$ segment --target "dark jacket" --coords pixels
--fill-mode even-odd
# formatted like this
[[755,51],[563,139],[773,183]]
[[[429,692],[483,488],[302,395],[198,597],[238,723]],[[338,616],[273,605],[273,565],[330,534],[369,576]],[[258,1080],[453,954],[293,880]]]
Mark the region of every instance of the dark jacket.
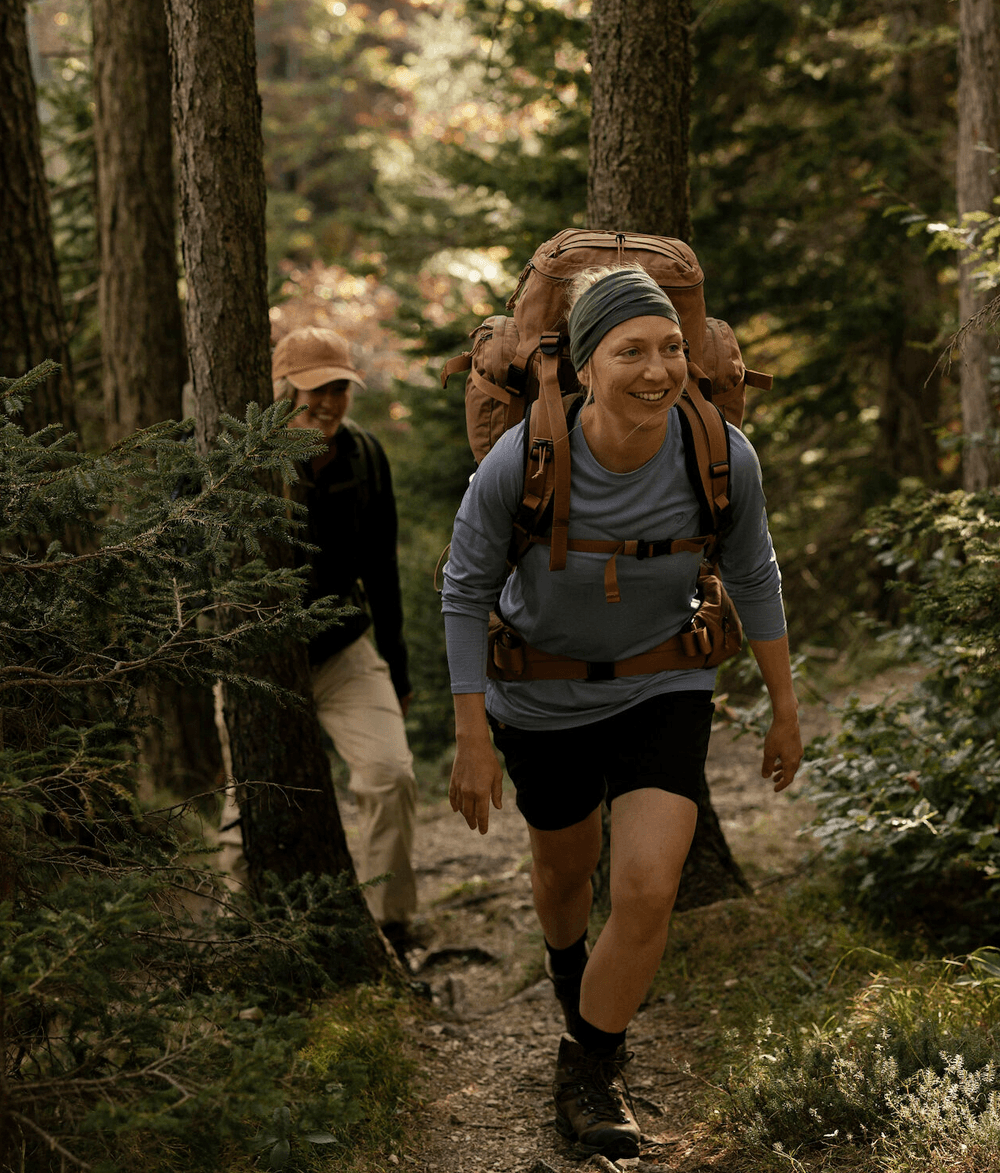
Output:
[[361,609],[310,641],[309,656],[313,664],[321,663],[360,637],[373,623],[376,648],[389,666],[396,694],[401,698],[410,693],[406,648],[402,633],[402,609],[397,556],[397,517],[388,459],[376,438],[349,420],[336,433],[337,455],[315,473],[308,467],[303,475],[308,513],[308,539],[320,549],[312,555],[311,599],[333,595]]

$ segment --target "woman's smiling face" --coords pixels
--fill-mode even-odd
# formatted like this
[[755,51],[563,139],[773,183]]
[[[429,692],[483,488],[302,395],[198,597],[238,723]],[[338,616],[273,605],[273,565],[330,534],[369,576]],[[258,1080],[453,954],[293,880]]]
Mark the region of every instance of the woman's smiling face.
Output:
[[310,390],[297,390],[295,407],[305,406],[307,410],[290,421],[290,426],[298,428],[318,428],[328,441],[333,438],[349,408],[351,383],[347,380],[338,380]]
[[680,325],[668,318],[650,315],[633,318],[614,327],[603,337],[579,379],[593,394],[595,407],[639,427],[652,422],[662,423],[666,412],[679,397],[687,377],[687,364]]

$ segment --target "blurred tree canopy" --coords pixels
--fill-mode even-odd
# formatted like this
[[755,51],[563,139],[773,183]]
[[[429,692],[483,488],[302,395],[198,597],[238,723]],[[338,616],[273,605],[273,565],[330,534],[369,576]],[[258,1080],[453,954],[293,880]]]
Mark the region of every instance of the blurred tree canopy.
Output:
[[[925,230],[955,219],[957,12],[943,0],[889,7],[866,0],[696,2],[690,30],[695,76],[691,115],[692,242],[705,269],[709,310],[733,323],[750,366],[775,373],[775,390],[752,396],[745,425],[765,465],[772,529],[781,555],[793,642],[836,651],[857,641],[859,609],[892,620],[898,605],[883,589],[886,574],[851,538],[868,510],[913,481],[946,491],[960,481],[961,421],[955,372],[941,358],[957,326],[957,255]],[[481,318],[500,310],[533,247],[562,227],[585,222],[590,113],[589,6],[584,0],[399,0],[257,0],[257,43],[265,145],[273,335],[311,319],[339,325],[366,356],[370,391],[354,412],[385,439],[401,489],[408,625],[419,682],[411,725],[420,748],[432,754],[447,741],[446,681],[431,573],[472,466],[465,443],[461,379],[442,391],[436,373]],[[85,89],[87,25],[83,0],[34,5],[36,31],[64,16],[59,43],[46,33],[50,110]],[[79,159],[80,124],[48,117],[48,161]],[[54,201],[54,215],[63,254],[87,217]],[[83,303],[74,300],[73,341],[82,348],[94,332]]]

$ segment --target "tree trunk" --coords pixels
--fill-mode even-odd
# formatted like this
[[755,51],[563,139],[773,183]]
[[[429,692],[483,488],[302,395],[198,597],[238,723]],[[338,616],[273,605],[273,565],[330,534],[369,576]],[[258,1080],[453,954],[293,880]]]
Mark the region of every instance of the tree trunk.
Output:
[[[174,113],[178,144],[182,250],[187,282],[186,320],[199,445],[207,446],[215,435],[222,412],[243,417],[248,400],[264,406],[272,400],[264,238],[264,189],[260,112],[256,83],[252,0],[168,0],[167,11],[174,70]],[[302,707],[280,706],[269,696],[226,694],[224,708],[240,802],[242,829],[251,890],[260,893],[266,871],[286,882],[310,874],[355,874],[339,816],[328,763],[312,703],[305,646],[295,643],[247,666],[251,673],[302,696]],[[376,946],[366,957],[373,973],[385,968],[389,956]],[[353,887],[357,916],[371,920],[359,888]],[[270,549],[272,563],[283,554]]]
[[202,683],[171,681],[160,681],[143,697],[152,719],[141,735],[139,747],[144,787],[185,798],[206,794],[217,787],[223,763],[215,721],[213,697],[210,687]]
[[171,84],[166,18],[163,0],[92,0],[95,95],[95,148],[100,266],[99,301],[106,436],[109,443],[155,422],[179,417],[186,367],[183,350],[183,327],[178,293],[170,110]]
[[682,874],[675,907],[679,911],[705,906],[718,900],[749,895],[753,890],[731,853],[712,803],[706,776],[703,771],[698,794],[698,821],[695,835]]
[[[874,493],[890,494],[903,477],[916,477],[931,485],[939,481],[937,429],[940,424],[941,372],[936,363],[943,308],[937,272],[928,263],[922,242],[917,241],[898,248],[890,264],[895,294],[881,314],[885,361],[879,406],[879,445],[875,459],[882,483],[871,486]],[[887,7],[885,36],[893,47],[892,66],[884,81],[886,101],[881,115],[900,136],[910,136],[915,128],[948,127],[954,116],[941,77],[953,71],[953,48],[930,34],[947,18],[940,0],[916,0]],[[938,169],[928,165],[925,153],[914,153],[907,164],[903,190],[912,202],[926,208],[936,207],[940,198]]]
[[[692,78],[689,26],[692,12],[688,0],[595,0],[592,9],[592,112],[588,189],[588,224],[591,228],[654,233],[690,239],[689,177],[689,115]],[[699,816],[695,837],[684,872],[677,906],[688,908],[747,893],[749,888],[723,837],[704,776],[699,797]],[[594,881],[597,904],[608,907],[609,838],[607,817],[604,850]]]
[[[981,211],[997,214],[993,201],[1000,193],[1000,29],[1000,0],[960,0],[957,185],[958,216]],[[961,397],[965,445],[963,453],[963,483],[970,492],[1000,483],[1000,450],[998,446],[997,386],[1000,375],[994,364],[1000,363],[997,329],[969,329],[964,334],[960,354]],[[991,295],[977,292],[975,272],[982,265],[966,261],[961,265],[959,292],[960,321],[965,324],[985,305]]]
[[25,408],[22,420],[29,431],[57,422],[69,429],[76,429],[70,364],[42,154],[35,85],[30,66],[24,0],[0,0],[0,217],[2,248],[0,259],[0,376],[16,377],[49,358],[61,364],[62,370],[40,387]]
[[[105,436],[108,445],[158,421],[179,418],[186,367],[178,276],[171,124],[171,72],[164,0],[92,0],[98,248],[100,258],[98,307],[101,338]],[[142,739],[142,759],[152,785],[177,795],[204,793],[213,787],[222,763],[215,736],[211,691],[204,687],[164,680],[146,699],[156,720]]]
[[938,302],[937,276],[920,253],[907,251],[898,258],[898,277],[902,304],[888,326],[884,381],[879,403],[879,469],[895,483],[906,477],[918,478],[931,486],[939,481],[937,427],[940,423],[941,371],[936,359],[939,326],[935,312]]
[[203,447],[218,431],[219,416],[226,412],[242,417],[250,400],[266,405],[271,399],[264,228],[265,201],[259,97],[256,88],[252,0],[166,0],[173,69],[173,109],[179,173],[179,213],[186,288],[185,322],[196,411],[196,441]]
[[689,197],[689,114],[691,89],[690,0],[594,0],[591,17],[592,111],[589,164],[587,222],[594,229],[655,233],[691,240]]

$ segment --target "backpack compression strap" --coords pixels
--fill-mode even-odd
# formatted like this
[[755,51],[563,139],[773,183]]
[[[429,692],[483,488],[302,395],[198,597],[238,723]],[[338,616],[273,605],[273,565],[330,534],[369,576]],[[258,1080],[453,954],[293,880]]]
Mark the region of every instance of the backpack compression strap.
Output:
[[[480,346],[479,336],[486,324],[473,333],[477,339],[474,348],[450,359],[443,365],[440,375],[442,388],[446,388],[448,380],[453,374],[469,371],[468,379],[480,394],[504,404],[507,409],[505,420],[505,429],[513,426],[523,418],[526,404],[524,371],[512,363],[508,369],[508,381],[506,386],[500,386],[477,368],[474,359],[475,352]],[[487,347],[491,342],[500,355],[503,351],[503,327],[500,323],[509,323],[506,329],[512,329],[512,320],[495,318],[491,332],[486,335]],[[487,360],[487,369],[491,369],[491,362]]]
[[442,387],[446,388],[448,379],[455,374],[467,370],[471,379],[476,388],[490,397],[508,405],[517,400],[517,396],[511,394],[509,390],[501,387],[479,371],[474,367],[472,351],[450,358],[442,368],[440,376]]

